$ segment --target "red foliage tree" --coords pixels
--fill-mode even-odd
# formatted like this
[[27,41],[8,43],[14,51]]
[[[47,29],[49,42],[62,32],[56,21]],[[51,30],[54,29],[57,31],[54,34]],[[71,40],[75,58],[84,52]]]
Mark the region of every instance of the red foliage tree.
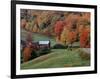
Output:
[[60,40],[60,34],[62,33],[64,25],[64,21],[58,21],[56,23],[55,22],[54,31],[57,37],[59,37],[58,39]]
[[90,48],[90,30],[89,29],[85,29],[81,32],[80,37],[80,47],[86,48]]

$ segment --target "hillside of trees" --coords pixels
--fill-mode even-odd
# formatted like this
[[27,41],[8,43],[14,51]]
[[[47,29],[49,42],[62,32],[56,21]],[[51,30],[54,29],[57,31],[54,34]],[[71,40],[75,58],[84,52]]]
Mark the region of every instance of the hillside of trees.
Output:
[[57,11],[37,10],[22,9],[21,12],[21,28],[31,32],[43,34],[50,37],[54,37],[56,40],[56,42],[64,45],[72,44],[77,41],[80,43],[80,47],[85,48],[89,48],[90,46],[90,28],[91,24],[90,23],[90,13],[88,12],[63,12]]

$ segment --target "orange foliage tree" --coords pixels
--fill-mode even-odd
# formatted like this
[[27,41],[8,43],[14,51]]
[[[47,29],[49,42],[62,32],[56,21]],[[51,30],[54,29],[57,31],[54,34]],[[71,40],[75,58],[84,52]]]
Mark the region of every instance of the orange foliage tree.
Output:
[[32,45],[32,36],[31,32],[29,32],[26,38],[26,46],[23,51],[23,58],[24,62],[28,61],[31,57],[31,54],[33,50]]
[[71,44],[76,41],[77,36],[77,32],[73,31],[70,31],[68,34],[68,39],[70,44]]
[[29,46],[28,46],[24,48],[23,53],[23,60],[24,62],[28,61],[31,57],[31,54],[33,50],[34,49]]

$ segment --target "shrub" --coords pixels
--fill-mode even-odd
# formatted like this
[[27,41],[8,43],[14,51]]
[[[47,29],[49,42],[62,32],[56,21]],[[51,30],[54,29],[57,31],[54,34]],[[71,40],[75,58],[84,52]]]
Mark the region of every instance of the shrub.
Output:
[[37,55],[36,51],[32,51],[31,56],[31,58],[29,60],[33,59],[39,56]]
[[39,56],[44,55],[50,53],[51,49],[49,48],[43,48],[38,51],[37,52]]
[[86,60],[90,60],[90,53],[88,53],[82,50],[79,50],[79,55],[82,59]]
[[55,44],[53,47],[53,49],[66,49],[68,47],[61,44]]
[[21,63],[23,63],[23,52],[21,50]]
[[23,58],[21,56],[21,63],[23,63]]

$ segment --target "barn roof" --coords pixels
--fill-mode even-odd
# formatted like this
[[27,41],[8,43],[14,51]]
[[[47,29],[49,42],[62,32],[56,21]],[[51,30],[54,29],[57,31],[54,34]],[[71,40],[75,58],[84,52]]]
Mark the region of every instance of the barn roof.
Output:
[[50,41],[39,41],[39,44],[49,44]]

